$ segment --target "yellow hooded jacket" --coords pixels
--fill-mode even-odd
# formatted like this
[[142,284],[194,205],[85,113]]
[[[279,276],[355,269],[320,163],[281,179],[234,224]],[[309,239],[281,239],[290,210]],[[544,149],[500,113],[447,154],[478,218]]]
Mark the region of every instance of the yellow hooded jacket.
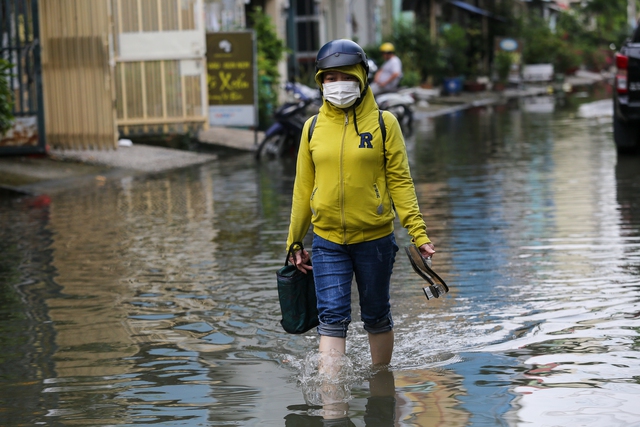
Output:
[[[383,119],[386,126],[386,140],[384,144],[379,122],[379,111],[371,90],[367,90],[361,102],[354,108],[340,109],[325,100],[319,112],[311,141],[308,137],[311,118],[304,125],[298,153],[287,249],[294,242],[301,242],[312,223],[315,233],[325,239],[338,244],[353,244],[385,237],[393,232],[395,211],[417,247],[430,242],[422,215],[419,209],[408,162],[404,140],[398,121],[392,113],[383,111]],[[365,86],[366,73],[360,64],[336,68],[337,71],[356,76],[360,80],[361,91]],[[316,76],[316,82],[322,88],[321,71]]]

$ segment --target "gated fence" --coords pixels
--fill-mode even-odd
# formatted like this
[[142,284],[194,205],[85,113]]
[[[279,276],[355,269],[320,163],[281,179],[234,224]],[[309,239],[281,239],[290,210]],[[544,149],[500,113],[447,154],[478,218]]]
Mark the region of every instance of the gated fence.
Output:
[[109,42],[111,33],[108,0],[40,0],[40,12],[45,119],[47,142],[52,147],[68,149],[115,149],[117,142],[117,131],[114,108],[113,68],[110,64],[110,49]]
[[45,152],[47,146],[66,149],[116,149],[118,137],[123,135],[181,133],[207,127],[206,45],[204,23],[203,0],[0,0],[0,56],[15,65],[9,82],[15,98],[15,127],[0,139],[0,154],[11,153]]
[[45,135],[38,130],[43,128],[43,106],[41,72],[38,15],[38,0],[0,0],[0,57],[14,65],[8,80],[14,101],[13,112],[15,118],[13,126],[5,135],[0,135],[0,154],[45,153]]

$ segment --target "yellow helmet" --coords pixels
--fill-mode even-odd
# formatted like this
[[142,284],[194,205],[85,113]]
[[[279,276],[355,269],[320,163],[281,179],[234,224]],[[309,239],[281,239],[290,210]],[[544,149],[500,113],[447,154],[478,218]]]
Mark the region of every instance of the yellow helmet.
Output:
[[391,52],[392,54],[395,50],[394,46],[392,43],[386,42],[387,43],[383,43],[380,47],[380,52],[386,53],[387,52]]

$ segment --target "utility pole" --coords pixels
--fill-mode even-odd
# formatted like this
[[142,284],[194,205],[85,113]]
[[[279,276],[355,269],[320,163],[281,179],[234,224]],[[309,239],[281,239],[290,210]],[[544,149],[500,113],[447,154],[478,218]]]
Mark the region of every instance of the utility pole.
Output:
[[627,10],[628,18],[628,22],[631,28],[633,29],[635,28],[637,24],[636,5],[636,1],[634,0],[628,0]]
[[[430,9],[429,13],[430,27],[430,40],[432,44],[435,44],[437,39],[438,31],[436,26],[437,22],[436,15],[438,10],[437,5],[437,0],[430,0]],[[429,87],[433,87],[434,80],[432,75],[429,75],[427,79],[427,84]]]

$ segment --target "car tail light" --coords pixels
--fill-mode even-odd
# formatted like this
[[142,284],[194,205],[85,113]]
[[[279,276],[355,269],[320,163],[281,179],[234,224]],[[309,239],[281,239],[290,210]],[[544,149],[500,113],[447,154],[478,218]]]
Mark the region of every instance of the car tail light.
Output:
[[618,94],[626,94],[628,91],[627,83],[628,85],[628,57],[624,55],[618,53],[616,56],[616,64],[617,68],[616,79],[616,87]]

